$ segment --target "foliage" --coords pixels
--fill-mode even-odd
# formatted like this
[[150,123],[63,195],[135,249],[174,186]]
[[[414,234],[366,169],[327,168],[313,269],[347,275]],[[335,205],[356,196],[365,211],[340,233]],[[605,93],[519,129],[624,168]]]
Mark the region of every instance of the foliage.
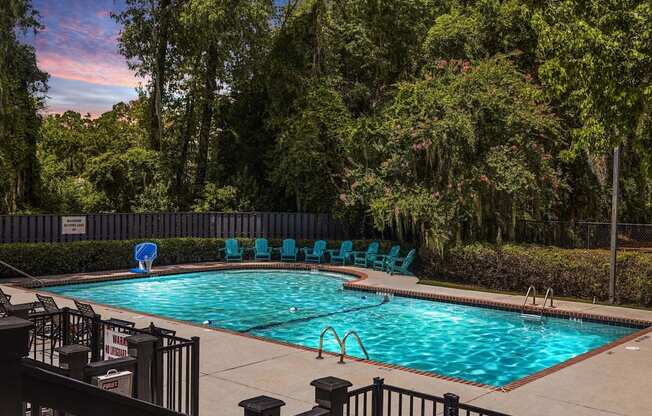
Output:
[[[136,266],[133,260],[133,247],[142,240],[128,240],[110,241],[85,241],[58,243],[13,243],[0,245],[0,258],[11,259],[12,265],[35,276],[100,271],[121,270]],[[155,265],[178,264],[217,261],[221,259],[218,249],[225,247],[224,239],[210,238],[170,238],[148,240],[158,244],[158,255]],[[370,242],[365,240],[355,240],[354,250],[364,250]],[[254,239],[238,238],[242,247],[254,247]],[[313,246],[314,240],[297,240],[298,247],[308,247]],[[279,248],[282,244],[281,240],[269,239],[270,246]],[[389,251],[391,241],[385,241],[380,245],[383,252]],[[0,269],[0,277],[12,276],[12,270]],[[336,240],[330,240],[327,247],[338,248],[341,242]]]
[[18,41],[15,31],[39,29],[37,17],[27,0],[3,1],[0,85],[2,97],[0,157],[0,212],[40,211],[263,210],[332,212],[348,220],[361,233],[372,227],[407,240],[421,241],[440,253],[459,241],[510,241],[517,219],[602,220],[608,217],[610,201],[610,159],[605,150],[617,143],[623,147],[622,221],[652,222],[652,129],[650,73],[652,54],[652,6],[643,0],[611,2],[605,0],[537,2],[521,0],[289,0],[279,7],[271,0],[127,0],[123,9],[112,17],[122,26],[118,48],[144,85],[138,100],[119,104],[95,120],[72,112],[47,116],[42,124],[38,113],[46,76],[37,69],[33,51]]
[[525,216],[538,217],[555,206],[557,192],[565,185],[551,155],[559,144],[559,122],[541,100],[541,91],[526,80],[507,59],[499,57],[472,64],[467,61],[440,62],[431,70],[426,70],[422,79],[398,84],[394,99],[380,114],[379,127],[365,153],[375,166],[369,169],[367,160],[359,160],[359,165],[350,175],[350,193],[346,203],[369,203],[376,222],[381,228],[390,225],[399,230],[400,236],[410,229],[440,251],[448,240],[465,237],[494,238],[498,229],[513,231],[516,219]]
[[33,9],[30,0],[4,0],[0,4],[0,213],[13,212],[39,206],[39,166],[35,156],[40,122],[40,117],[37,112],[42,108],[43,95],[47,89],[47,74],[38,69],[33,47],[21,42],[16,34],[31,31],[36,32],[41,29],[38,13]]
[[[477,244],[457,246],[450,249],[445,258],[434,256],[422,261],[423,267],[423,277],[477,285],[492,289],[525,292],[530,285],[540,288],[554,287],[556,296],[567,296],[591,300],[595,298],[604,301],[608,293],[609,271],[609,252],[605,250],[574,250],[535,246],[504,245],[500,247]],[[624,252],[619,254],[617,265],[619,272],[616,295],[620,303],[630,303],[645,306],[652,306],[652,258],[646,253]]]
[[648,71],[652,64],[652,6],[649,1],[633,0],[621,2],[613,2],[600,0],[586,1],[564,0],[544,7],[534,15],[533,24],[538,33],[538,53],[544,61],[538,71],[550,95],[564,98],[567,105],[573,108],[581,122],[573,131],[578,146],[588,148],[593,151],[603,151],[610,148],[626,139],[635,137],[641,118],[649,114],[652,97],[652,80]]
[[204,194],[193,208],[194,211],[201,212],[207,212],[211,211],[222,212],[245,212],[251,210],[251,203],[239,193],[238,189],[232,186],[219,187],[216,183],[208,183],[204,189]]

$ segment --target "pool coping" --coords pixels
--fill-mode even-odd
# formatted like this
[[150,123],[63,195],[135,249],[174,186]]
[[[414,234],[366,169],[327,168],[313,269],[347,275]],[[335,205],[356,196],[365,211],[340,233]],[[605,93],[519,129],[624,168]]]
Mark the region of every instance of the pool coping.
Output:
[[[168,269],[145,274],[99,275],[81,279],[65,278],[49,281],[45,281],[41,288],[30,282],[8,284],[35,292],[41,289],[54,286],[125,280],[223,270],[316,270],[348,275],[358,278],[343,284],[344,289],[396,295],[402,297],[503,310],[511,312],[521,312],[521,307],[511,303],[475,298],[431,293],[380,286],[370,286],[362,283],[370,277],[363,271],[340,266],[332,266],[324,264],[289,263],[276,262],[272,263],[225,263],[196,268],[189,270]],[[572,358],[501,386],[494,386],[436,373],[388,363],[346,355],[344,357],[353,361],[370,364],[389,369],[395,369],[415,374],[505,393],[614,348],[628,342],[634,341],[652,332],[652,321],[586,313],[555,308],[543,310],[543,315],[568,319],[575,318],[603,324],[625,326],[639,330],[602,346],[591,350]],[[137,310],[95,302],[91,302],[105,308],[120,310],[209,330],[235,335],[301,350],[317,352],[318,349],[249,334],[223,328],[219,328],[148,313]],[[541,313],[543,309],[526,305],[524,311]],[[75,299],[52,292],[60,298],[71,300]],[[338,353],[323,351],[324,354],[337,357]]]

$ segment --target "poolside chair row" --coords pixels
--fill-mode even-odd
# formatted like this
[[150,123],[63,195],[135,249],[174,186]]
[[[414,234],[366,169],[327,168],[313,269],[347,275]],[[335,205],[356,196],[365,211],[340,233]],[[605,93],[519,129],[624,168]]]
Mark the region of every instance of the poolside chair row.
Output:
[[[57,304],[53,297],[43,295],[39,293],[36,293],[37,301],[23,304],[11,304],[11,296],[7,294],[0,288],[0,316],[9,314],[12,310],[13,307],[22,306],[29,310],[29,313],[35,313],[39,312],[54,313],[61,311],[61,309]],[[94,310],[92,305],[73,300],[77,309],[83,316],[91,318],[99,316]],[[130,327],[134,327],[135,323],[130,321],[122,320],[115,318],[111,318],[106,322],[116,323],[116,324]]]
[[416,250],[412,249],[405,257],[400,257],[400,245],[393,245],[389,252],[384,254],[379,253],[379,242],[371,242],[365,251],[354,251],[352,241],[348,240],[342,242],[339,249],[328,249],[326,240],[317,240],[312,247],[298,248],[294,239],[285,239],[280,247],[270,247],[267,239],[261,238],[255,240],[254,247],[248,249],[241,247],[237,239],[227,239],[224,248],[219,249],[226,262],[243,261],[246,251],[251,252],[253,261],[271,261],[273,253],[278,253],[280,261],[298,261],[299,252],[303,253],[305,263],[322,263],[326,261],[327,255],[330,263],[343,265],[351,263],[357,266],[372,268],[385,271],[391,274],[397,273],[404,274],[409,274],[409,268],[416,255]]

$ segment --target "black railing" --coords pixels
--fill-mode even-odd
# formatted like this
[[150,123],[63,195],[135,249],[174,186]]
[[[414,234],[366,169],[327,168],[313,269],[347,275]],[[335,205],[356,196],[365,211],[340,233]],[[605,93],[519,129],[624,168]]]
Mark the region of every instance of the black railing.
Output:
[[460,403],[458,395],[447,393],[442,396],[431,395],[395,386],[384,384],[384,379],[376,378],[373,384],[348,392],[348,399],[345,405],[345,415],[350,416],[415,416],[456,415],[461,414],[467,416],[507,416],[506,414],[462,403]]
[[[438,416],[509,416],[507,414],[482,408],[468,404],[460,403],[459,397],[452,393],[447,393],[440,397],[385,384],[382,378],[375,378],[372,385],[349,391],[348,389],[352,384],[348,381],[333,377],[327,377],[310,382],[315,388],[315,400],[317,405],[308,411],[301,413],[297,416]],[[240,402],[240,406],[245,409],[244,416],[281,416],[280,408],[286,404],[280,400],[265,396],[259,396]]]
[[20,399],[31,416],[41,416],[74,414],[80,416],[183,416],[183,414],[149,403],[106,391],[99,388],[71,378],[64,374],[60,374],[55,368],[44,368],[42,363],[27,359],[21,361],[21,390]]
[[29,318],[35,326],[30,330],[28,358],[54,366],[59,366],[58,348],[67,345],[82,345],[90,348],[91,362],[98,362],[116,356],[116,351],[109,351],[110,343],[104,339],[108,329],[127,336],[142,334],[155,336],[156,340],[151,361],[151,372],[152,376],[151,393],[147,396],[152,398],[152,402],[169,409],[194,416],[199,413],[199,338],[195,337],[188,339],[177,337],[173,331],[164,330],[153,326],[141,329],[130,326],[125,323],[102,319],[99,315],[87,316],[68,308],[63,308],[59,311],[50,313],[43,312],[30,314]]

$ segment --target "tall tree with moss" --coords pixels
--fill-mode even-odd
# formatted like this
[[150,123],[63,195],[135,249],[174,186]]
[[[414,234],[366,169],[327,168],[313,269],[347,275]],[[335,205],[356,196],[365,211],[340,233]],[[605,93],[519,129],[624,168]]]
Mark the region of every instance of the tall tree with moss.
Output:
[[39,167],[36,155],[36,149],[39,135],[40,117],[37,112],[43,106],[43,96],[47,88],[47,74],[38,69],[33,47],[19,41],[16,33],[29,31],[38,32],[41,28],[37,12],[33,9],[30,0],[8,0],[0,3],[0,172],[4,172],[0,178],[0,212],[15,212],[19,210],[26,210],[38,206]]

